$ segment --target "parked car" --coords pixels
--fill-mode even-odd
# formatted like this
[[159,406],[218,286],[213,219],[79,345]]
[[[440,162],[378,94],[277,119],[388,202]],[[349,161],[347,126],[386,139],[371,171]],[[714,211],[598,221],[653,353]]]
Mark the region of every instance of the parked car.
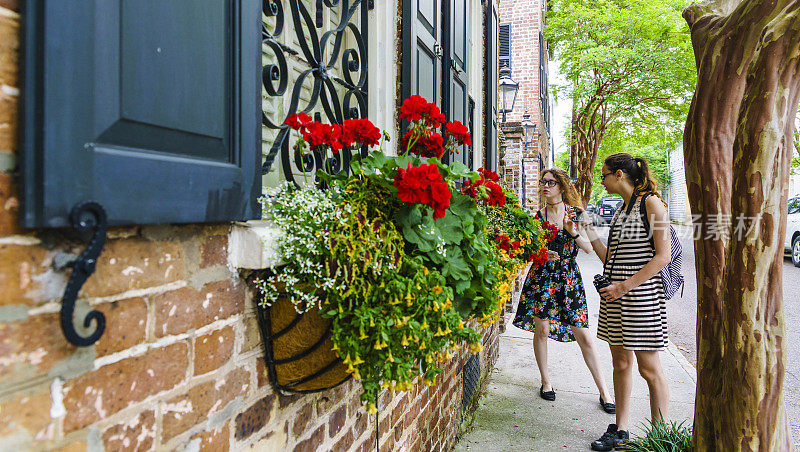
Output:
[[791,253],[793,263],[796,267],[800,267],[800,196],[788,200],[788,207],[787,224],[785,240],[785,249]]
[[623,204],[623,200],[618,197],[605,197],[600,200],[596,208],[597,219],[599,224],[605,224],[611,221],[617,209]]

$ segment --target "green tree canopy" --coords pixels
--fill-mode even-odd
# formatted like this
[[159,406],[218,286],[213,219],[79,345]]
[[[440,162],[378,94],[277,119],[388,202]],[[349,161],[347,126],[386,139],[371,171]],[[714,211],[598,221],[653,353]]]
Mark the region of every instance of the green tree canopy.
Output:
[[[592,176],[602,141],[615,135],[619,142],[607,149],[618,149],[663,144],[663,138],[651,143],[640,140],[659,136],[654,132],[666,128],[677,130],[686,117],[696,81],[696,73],[688,27],[681,16],[682,10],[691,3],[687,0],[665,0],[653,2],[645,0],[555,0],[548,17],[545,35],[552,47],[567,82],[554,88],[557,97],[573,100],[572,143],[577,154],[579,171],[577,188],[587,202],[592,189]],[[637,137],[635,141],[627,141],[627,137]]]

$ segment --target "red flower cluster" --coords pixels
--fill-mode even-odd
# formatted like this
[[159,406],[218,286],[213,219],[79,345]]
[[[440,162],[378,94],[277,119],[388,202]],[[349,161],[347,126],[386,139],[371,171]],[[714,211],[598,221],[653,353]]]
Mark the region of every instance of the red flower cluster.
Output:
[[499,177],[497,173],[493,171],[489,170],[485,168],[480,168],[476,171],[486,179],[496,182],[500,181],[499,180]]
[[485,201],[488,205],[502,207],[506,202],[506,197],[502,187],[496,182],[500,179],[497,174],[491,171],[482,168],[478,170],[480,178],[477,182],[465,181],[462,186],[462,192],[475,199],[478,195],[479,187],[486,187],[479,191],[487,195]]
[[418,95],[413,95],[404,101],[401,107],[399,117],[414,122],[423,120],[429,126],[433,128],[437,128],[446,121],[445,117],[440,111],[437,105],[433,103],[429,103],[422,97]]
[[446,124],[446,130],[448,137],[453,137],[458,144],[470,145],[472,144],[469,129],[459,121],[451,121]]
[[520,248],[520,242],[518,241],[511,242],[509,237],[505,235],[500,235],[495,238],[495,240],[499,248],[505,251],[516,250]]
[[530,254],[528,257],[528,261],[532,262],[532,266],[540,266],[546,263],[548,258],[548,250],[545,248],[537,252]]
[[400,142],[401,150],[418,155],[422,157],[434,157],[441,158],[444,153],[443,140],[442,136],[438,133],[428,131],[428,134],[420,137],[415,140],[411,149],[408,148],[410,141],[413,141],[414,131],[413,129],[406,132],[402,137]]
[[398,168],[394,183],[398,190],[398,197],[403,201],[409,203],[421,203],[433,207],[433,220],[443,217],[450,204],[451,193],[438,168],[435,164],[424,164],[413,168],[409,162],[407,169]]
[[293,129],[299,131],[302,137],[309,145],[312,150],[316,149],[322,146],[328,146],[335,154],[344,147],[348,147],[355,143],[371,146],[377,145],[381,136],[380,130],[367,119],[349,119],[344,121],[344,125],[329,124],[313,121],[311,117],[303,112],[289,115],[284,122]]
[[377,146],[381,137],[381,131],[376,127],[367,118],[362,119],[346,119],[342,127],[342,136],[341,141],[345,147],[349,147],[353,142],[370,146]]
[[555,238],[558,232],[558,227],[546,221],[542,221],[542,227],[545,234],[544,239],[549,242]]

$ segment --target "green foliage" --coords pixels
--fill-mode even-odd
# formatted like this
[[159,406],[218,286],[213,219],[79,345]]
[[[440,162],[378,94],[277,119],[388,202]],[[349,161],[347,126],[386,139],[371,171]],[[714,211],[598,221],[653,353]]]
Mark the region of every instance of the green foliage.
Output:
[[637,437],[627,444],[625,450],[635,452],[677,452],[690,451],[692,443],[692,432],[691,427],[684,426],[684,421],[679,424],[673,421],[668,423],[661,421],[654,422],[650,421],[643,427],[645,435],[641,437]]
[[[681,14],[691,0],[667,0],[655,2],[644,0],[555,0],[549,13],[545,35],[559,61],[566,83],[553,88],[558,97],[572,100],[578,111],[579,134],[584,137],[587,153],[598,140],[602,144],[616,134],[616,144],[602,146],[598,152],[596,173],[604,156],[621,149],[637,149],[637,154],[651,155],[656,163],[664,159],[662,150],[675,148],[676,137],[680,140],[680,126],[686,117],[696,81],[696,72],[688,27]],[[664,140],[664,128],[675,131]],[[643,145],[650,146],[650,150],[640,150]],[[580,143],[578,137],[570,137]],[[661,152],[654,152],[660,146]]]
[[602,164],[606,157],[616,152],[626,152],[636,157],[642,157],[646,159],[658,182],[663,185],[669,184],[670,176],[667,151],[681,147],[679,132],[665,133],[663,128],[659,130],[649,127],[627,127],[615,130],[602,142],[592,177],[593,187],[590,202],[595,203],[600,199],[609,195],[601,184],[602,172]]

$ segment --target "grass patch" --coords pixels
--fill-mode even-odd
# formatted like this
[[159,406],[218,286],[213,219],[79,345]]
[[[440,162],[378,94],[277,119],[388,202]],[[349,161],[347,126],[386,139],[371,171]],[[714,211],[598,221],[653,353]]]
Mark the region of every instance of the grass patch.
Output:
[[685,421],[680,423],[659,421],[655,422],[649,421],[644,427],[644,436],[636,436],[631,442],[627,444],[625,450],[635,452],[677,452],[690,451],[692,443],[692,430],[690,426],[685,426]]

